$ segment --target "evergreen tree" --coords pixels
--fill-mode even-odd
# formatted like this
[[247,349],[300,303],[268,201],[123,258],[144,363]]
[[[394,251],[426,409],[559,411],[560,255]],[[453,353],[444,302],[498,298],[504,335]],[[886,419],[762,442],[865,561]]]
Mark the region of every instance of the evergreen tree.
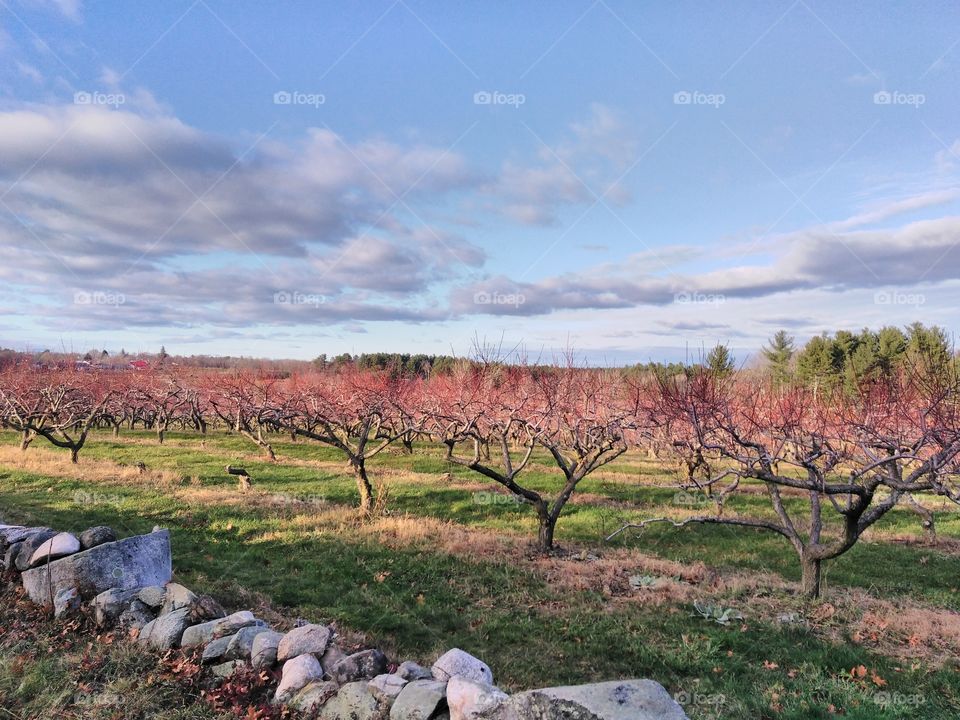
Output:
[[725,377],[731,374],[735,368],[733,358],[727,347],[721,344],[717,344],[706,356],[706,365],[710,372],[719,377]]
[[777,384],[786,383],[791,377],[790,363],[794,353],[794,339],[784,330],[780,330],[775,334],[766,347],[762,349],[762,353],[769,363],[772,376]]

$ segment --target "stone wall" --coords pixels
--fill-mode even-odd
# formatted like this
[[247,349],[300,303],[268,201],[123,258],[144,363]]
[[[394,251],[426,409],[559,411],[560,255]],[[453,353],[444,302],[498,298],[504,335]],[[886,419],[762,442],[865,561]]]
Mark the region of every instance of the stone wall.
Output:
[[248,610],[228,614],[210,596],[199,596],[172,580],[172,559],[169,532],[156,527],[151,534],[119,539],[109,527],[90,528],[77,536],[47,528],[0,525],[0,553],[5,571],[16,571],[31,601],[50,609],[55,617],[78,611],[84,604],[91,609],[98,626],[123,628],[142,645],[160,652],[172,648],[202,648],[202,661],[214,676],[227,677],[239,667],[282,668],[274,700],[323,720],[684,720],[687,716],[662,686],[651,680],[626,680],[567,687],[542,688],[509,695],[496,687],[491,667],[458,647],[445,652],[427,668],[411,660],[393,662],[377,648],[348,653],[340,648],[335,630],[321,624],[300,624],[284,634],[276,631]]

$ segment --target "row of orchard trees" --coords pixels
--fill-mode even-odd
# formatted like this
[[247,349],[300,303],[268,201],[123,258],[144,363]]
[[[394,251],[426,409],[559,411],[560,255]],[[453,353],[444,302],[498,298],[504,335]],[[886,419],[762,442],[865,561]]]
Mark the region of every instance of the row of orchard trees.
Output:
[[[462,362],[443,374],[423,376],[350,367],[283,377],[249,371],[217,372],[201,371],[121,373],[39,369],[16,363],[0,371],[0,422],[19,433],[24,450],[38,436],[69,450],[75,463],[92,428],[145,427],[156,432],[159,443],[170,426],[206,433],[209,427],[228,428],[253,442],[270,460],[277,459],[272,445],[280,434],[322,443],[341,452],[355,476],[361,515],[373,514],[385,500],[382,484],[372,477],[367,461],[396,443],[412,452],[414,440],[438,443],[449,460],[504,488],[536,512],[539,548],[551,550],[559,517],[583,480],[633,447],[683,462],[681,485],[714,498],[711,512],[687,517],[637,519],[614,534],[662,521],[677,524],[725,524],[765,530],[781,535],[798,554],[806,593],[819,595],[823,563],[846,552],[889,511],[921,494],[934,494],[960,503],[960,388],[954,373],[904,371],[861,385],[856,392],[783,384],[753,373],[716,374],[702,369],[668,376],[562,366],[507,365],[488,362]],[[772,512],[762,518],[733,514],[728,500],[749,483],[765,488]],[[558,480],[553,494],[534,489],[524,478],[537,447],[556,464]]]

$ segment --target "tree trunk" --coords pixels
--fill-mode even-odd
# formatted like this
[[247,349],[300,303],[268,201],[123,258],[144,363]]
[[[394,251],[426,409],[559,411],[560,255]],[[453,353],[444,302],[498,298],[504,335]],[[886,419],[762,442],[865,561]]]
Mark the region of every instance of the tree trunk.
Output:
[[926,508],[917,501],[911,494],[906,495],[908,507],[920,517],[924,538],[928,543],[936,543],[936,533],[934,515],[932,511]]
[[537,508],[539,524],[538,535],[538,549],[544,552],[549,551],[553,549],[554,535],[556,521],[549,513],[545,503]]
[[24,430],[21,436],[20,447],[19,445],[21,451],[26,451],[29,446],[32,442],[36,435],[36,434],[29,430]]
[[113,425],[113,437],[117,439],[120,435],[120,423],[116,423],[114,424]]
[[162,445],[164,441],[164,439],[165,429],[158,427],[157,430],[158,443]]
[[71,461],[74,465],[78,463],[78,458],[80,447],[70,447],[71,455]]
[[373,489],[366,472],[365,465],[363,460],[351,459],[351,465],[354,471],[359,495],[359,505],[358,509],[361,516],[366,517],[370,515],[373,507]]
[[819,598],[821,594],[822,574],[822,560],[803,555],[801,556],[802,576],[802,590],[804,595],[809,599],[815,599]]

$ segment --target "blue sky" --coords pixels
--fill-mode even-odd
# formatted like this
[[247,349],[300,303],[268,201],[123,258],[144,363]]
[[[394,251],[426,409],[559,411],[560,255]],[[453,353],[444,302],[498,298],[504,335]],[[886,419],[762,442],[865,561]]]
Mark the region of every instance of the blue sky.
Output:
[[722,341],[746,359],[780,326],[804,339],[823,330],[925,321],[956,329],[960,289],[960,131],[955,124],[960,90],[960,7],[953,3],[757,2],[753,3],[483,2],[221,2],[214,0],[109,3],[74,0],[0,0],[0,307],[0,344],[22,349],[98,347],[306,358],[348,351],[468,352],[475,339],[523,345],[532,354],[572,346],[600,362],[677,358]]

